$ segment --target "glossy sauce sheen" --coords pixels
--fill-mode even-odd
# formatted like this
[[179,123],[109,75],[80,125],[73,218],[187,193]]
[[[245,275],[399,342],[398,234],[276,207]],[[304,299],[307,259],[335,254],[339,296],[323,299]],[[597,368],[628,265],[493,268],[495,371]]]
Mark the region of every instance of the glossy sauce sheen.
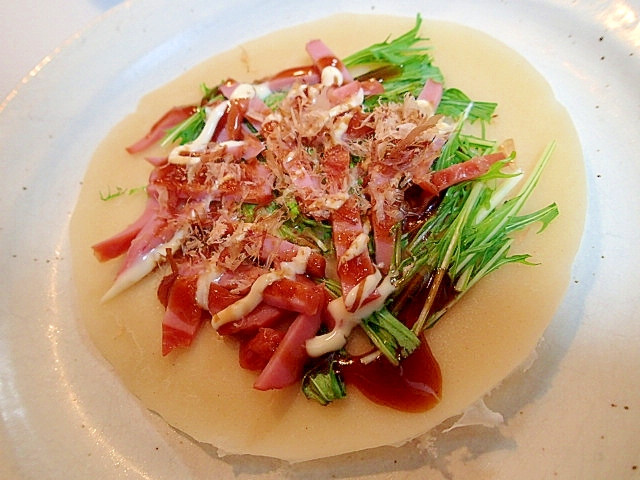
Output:
[[458,87],[474,99],[498,102],[497,118],[487,133],[500,141],[514,137],[519,166],[528,171],[549,141],[558,140],[558,149],[527,207],[527,212],[557,201],[561,215],[542,235],[536,235],[535,228],[518,237],[512,253],[529,252],[538,266],[508,265],[477,284],[425,337],[440,366],[442,377],[441,401],[425,412],[403,412],[374,404],[352,387],[347,398],[325,407],[310,401],[295,387],[263,393],[252,388],[256,373],[238,367],[238,344],[224,340],[206,323],[189,349],[161,356],[161,325],[164,309],[155,293],[168,268],[154,273],[139,284],[103,304],[99,300],[109,288],[120,265],[119,259],[100,265],[93,256],[90,246],[122,229],[141,214],[146,201],[144,194],[124,195],[110,201],[100,201],[100,193],[116,187],[134,188],[147,184],[150,167],[143,157],[167,155],[159,149],[132,156],[124,151],[171,107],[199,103],[201,82],[211,86],[228,76],[242,82],[268,77],[278,71],[310,63],[304,43],[319,37],[341,58],[364,47],[404,33],[414,25],[414,18],[343,14],[282,31],[218,55],[142,99],[134,113],[120,122],[98,147],[86,175],[71,225],[72,252],[78,291],[78,315],[92,342],[110,363],[122,382],[145,406],[197,440],[213,444],[228,453],[251,454],[301,461],[386,445],[398,445],[420,435],[463,410],[494,387],[528,357],[551,320],[569,282],[572,263],[583,229],[586,193],[583,167],[578,137],[565,110],[557,103],[549,86],[519,55],[486,35],[464,27],[425,20],[421,36],[430,38],[436,64],[442,69],[448,87]]
[[[442,389],[442,376],[440,367],[429,346],[426,338],[422,337],[420,346],[397,366],[392,365],[383,355],[369,363],[361,363],[362,356],[355,356],[341,366],[346,383],[357,388],[370,400],[384,406],[407,412],[421,412],[430,409],[440,401]],[[394,311],[398,319],[411,329],[417,320],[425,303],[429,284],[433,281],[432,277],[417,277],[415,284],[407,288],[407,295],[397,300],[398,311]],[[437,311],[446,306],[456,295],[448,276],[445,275],[430,311]]]
[[340,367],[348,386],[352,385],[359,389],[367,398],[379,404],[406,412],[421,412],[429,409],[439,402],[441,396],[442,380],[440,368],[427,344],[424,340],[416,350],[396,367],[382,355],[368,363],[362,363],[357,356]]

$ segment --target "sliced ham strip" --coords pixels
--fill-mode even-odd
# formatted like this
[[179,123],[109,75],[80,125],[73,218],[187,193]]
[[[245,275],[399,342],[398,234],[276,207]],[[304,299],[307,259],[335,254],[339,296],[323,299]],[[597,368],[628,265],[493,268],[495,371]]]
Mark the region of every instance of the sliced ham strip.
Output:
[[187,119],[196,112],[197,106],[192,105],[175,107],[167,112],[156,122],[145,136],[125,149],[132,154],[140,152],[148,148],[163,139],[167,132],[169,130]]
[[145,160],[155,167],[159,167],[167,164],[168,162],[168,157],[164,156],[166,157],[145,157]]
[[286,333],[284,330],[271,328],[260,328],[254,336],[247,340],[241,342],[239,352],[239,362],[241,367],[249,370],[258,371],[263,370],[270,361]]
[[347,139],[357,139],[365,137],[373,134],[375,130],[372,124],[365,122],[369,117],[369,115],[361,110],[359,109],[354,111],[347,130],[346,135]]
[[168,296],[166,309],[162,324],[162,356],[166,355],[176,348],[190,346],[197,333],[206,317],[196,300],[197,276],[193,275],[188,277],[178,276],[173,280]]
[[229,140],[242,140],[244,136],[242,131],[243,121],[248,110],[250,102],[248,98],[239,98],[237,99],[233,99],[229,101],[229,107],[226,116],[225,126],[227,134]]
[[347,149],[341,145],[335,145],[325,151],[322,160],[322,169],[326,179],[326,187],[328,192],[332,194],[346,192],[350,186],[349,181],[349,173],[350,155]]
[[264,268],[252,265],[246,265],[241,265],[233,271],[229,271],[222,273],[216,282],[217,286],[225,288],[230,291],[232,291],[234,295],[242,296],[247,294],[251,286],[261,275],[265,274],[268,270]]
[[256,135],[248,130],[245,124],[243,127],[243,142],[241,158],[247,159],[251,159],[257,157],[260,153],[264,151],[264,146],[262,142],[258,139]]
[[359,239],[364,240],[365,233],[360,216],[360,212],[355,199],[351,198],[332,214],[333,241],[338,262],[337,268],[343,295],[346,295],[357,285],[368,276],[375,272],[375,268],[369,254],[366,242],[362,245],[358,252],[354,254],[354,248]]
[[361,89],[361,85],[359,81],[351,81],[353,82],[346,83],[340,86],[328,89],[327,96],[332,106],[350,102],[358,93]]
[[266,105],[262,99],[257,96],[255,96],[250,99],[248,108],[245,114],[246,118],[256,130],[260,130],[264,121],[266,117],[272,113],[271,109]]
[[362,89],[365,97],[373,95],[380,95],[384,93],[384,86],[381,82],[374,78],[369,79],[365,80],[359,82]]
[[429,102],[433,108],[434,113],[439,105],[442,97],[443,91],[443,87],[441,83],[437,82],[432,79],[428,79],[418,97],[418,100],[425,100]]
[[296,67],[284,70],[269,78],[266,82],[270,90],[276,92],[290,89],[294,84],[298,83],[310,85],[320,83],[320,73],[315,65],[306,66]]
[[440,192],[453,185],[464,181],[474,179],[488,172],[491,166],[497,162],[506,159],[505,153],[500,152],[472,158],[464,162],[452,165],[446,168],[430,173],[427,177],[420,179],[414,179],[414,182],[424,189],[428,191]]
[[[257,84],[251,85],[255,93],[247,97],[239,98],[233,98],[233,94],[241,83],[231,79],[219,86],[219,90],[227,99],[231,99],[232,102],[240,100],[246,103],[244,106],[242,117],[249,121],[256,130],[260,130],[265,118],[272,112],[264,102],[258,95],[256,89],[261,89],[261,85]],[[273,90],[268,86],[266,87],[270,90]]]
[[208,309],[211,314],[215,314],[242,298],[242,295],[233,294],[226,288],[215,283],[211,283],[209,287],[208,298]]
[[131,242],[130,247],[127,251],[124,261],[120,267],[119,274],[129,269],[144,258],[150,251],[155,249],[162,245],[167,244],[171,239],[175,237],[178,229],[175,224],[169,223],[166,218],[155,216],[146,223]]
[[326,303],[326,298],[323,286],[314,284],[303,276],[299,275],[296,280],[285,278],[272,283],[266,287],[263,293],[263,302],[269,305],[286,310],[312,315],[318,314]]
[[145,209],[142,214],[137,220],[126,227],[125,229],[109,238],[97,243],[92,246],[95,256],[102,262],[118,257],[126,253],[134,239],[138,235],[145,225],[151,221],[155,216],[158,210],[158,204],[155,198],[149,197]]
[[[260,261],[272,263],[277,267],[282,262],[287,262],[292,260],[298,253],[300,246],[288,241],[272,235],[266,235],[263,241],[260,256]],[[308,260],[306,272],[310,275],[316,277],[321,277],[325,276],[326,260],[319,252],[312,252]]]
[[239,84],[240,83],[233,79],[229,79],[224,82],[217,87],[219,91],[225,98],[230,99],[233,93]]
[[304,366],[309,357],[306,350],[305,342],[316,335],[321,323],[321,317],[319,313],[311,316],[303,314],[298,315],[291,325],[271,358],[254,383],[254,388],[261,390],[279,389],[295,383],[301,378]]
[[386,214],[381,220],[376,216],[372,216],[372,227],[374,235],[375,253],[375,259],[376,265],[383,273],[387,273],[391,265],[392,259],[393,259],[395,239],[393,235],[393,228],[396,222],[393,218]]
[[307,52],[313,60],[316,67],[321,74],[324,68],[332,66],[336,68],[341,72],[343,79],[343,84],[353,81],[353,77],[343,63],[330,49],[322,40],[316,39],[307,43],[306,48]]
[[242,164],[243,168],[244,201],[261,205],[265,205],[272,201],[273,197],[273,189],[275,177],[271,170],[262,163],[258,162],[255,157],[249,159]]
[[397,186],[397,170],[384,164],[380,164],[371,167],[369,173],[370,174],[367,189],[371,199],[371,207],[370,219],[374,236],[375,254],[375,264],[385,274],[388,270],[392,259],[394,247],[394,239],[391,228],[403,218],[400,208],[402,198],[401,193]]
[[260,303],[253,311],[236,321],[230,322],[220,326],[217,331],[221,335],[242,335],[242,336],[254,334],[261,328],[269,328],[279,323],[290,316],[290,313],[280,308],[269,305],[265,303]]
[[291,153],[287,159],[283,163],[282,167],[295,187],[298,200],[304,204],[318,192],[322,192],[322,178],[319,174],[315,173],[308,152],[301,149]]

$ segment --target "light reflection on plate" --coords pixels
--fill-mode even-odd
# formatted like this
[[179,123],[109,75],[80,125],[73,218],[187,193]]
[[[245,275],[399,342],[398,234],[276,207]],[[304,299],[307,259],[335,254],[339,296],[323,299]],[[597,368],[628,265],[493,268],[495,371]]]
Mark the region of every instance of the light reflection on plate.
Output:
[[96,144],[121,117],[134,109],[140,97],[210,55],[277,28],[342,11],[340,1],[318,2],[303,7],[297,2],[177,2],[146,0],[123,4],[73,43],[60,50],[0,111],[0,234],[2,285],[0,306],[0,471],[21,478],[230,478],[241,473],[247,478],[274,478],[286,474],[294,478],[324,477],[328,472],[343,477],[463,478],[625,478],[640,468],[640,445],[636,439],[640,426],[640,325],[639,254],[634,242],[640,220],[639,112],[640,34],[638,2],[542,2],[454,1],[438,5],[421,2],[350,2],[349,11],[414,15],[420,8],[424,16],[456,21],[490,33],[526,57],[550,82],[560,101],[570,110],[583,143],[590,193],[587,228],[568,295],[538,352],[539,358],[528,371],[507,380],[486,402],[504,414],[507,424],[497,429],[470,428],[453,430],[423,448],[388,448],[289,467],[267,459],[232,457],[217,459],[211,448],[197,446],[140,406],[123,388],[80,331],[73,316],[73,299],[66,228],[86,165]]

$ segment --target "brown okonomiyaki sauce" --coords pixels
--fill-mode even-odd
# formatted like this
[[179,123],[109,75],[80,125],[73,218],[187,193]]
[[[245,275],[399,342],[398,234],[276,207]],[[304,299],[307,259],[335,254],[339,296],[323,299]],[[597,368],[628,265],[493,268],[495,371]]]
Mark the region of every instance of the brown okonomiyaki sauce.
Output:
[[170,107],[199,102],[201,82],[211,86],[228,77],[247,82],[290,68],[310,63],[303,46],[309,39],[320,38],[342,57],[366,46],[406,32],[416,19],[365,15],[340,15],[284,30],[217,55],[142,99],[135,112],[122,120],[100,144],[89,167],[71,224],[71,237],[78,298],[78,316],[94,344],[114,368],[125,386],[148,408],[196,440],[212,444],[224,452],[268,456],[291,461],[302,461],[387,445],[397,445],[421,435],[451,416],[457,415],[496,385],[528,357],[550,322],[569,282],[572,262],[582,234],[586,194],[584,169],[577,135],[565,110],[558,104],[549,85],[522,57],[487,35],[453,24],[423,21],[422,35],[430,38],[435,64],[442,69],[446,86],[459,88],[474,99],[498,102],[497,116],[488,131],[488,138],[514,140],[518,165],[528,173],[548,143],[555,139],[559,146],[523,214],[556,201],[561,215],[539,236],[534,227],[518,235],[511,253],[529,253],[537,266],[508,265],[481,281],[425,335],[430,350],[440,369],[442,382],[438,401],[425,411],[406,412],[369,402],[356,388],[349,388],[347,398],[324,407],[306,399],[297,386],[263,393],[252,388],[256,374],[238,367],[238,344],[220,336],[206,323],[191,347],[161,356],[161,325],[163,309],[155,293],[167,269],[160,269],[108,302],[99,302],[115,277],[120,260],[99,264],[89,246],[118,232],[141,214],[146,199],[144,194],[122,195],[110,201],[102,201],[99,195],[117,187],[136,188],[146,184],[151,167],[143,158],[163,153],[158,149],[131,156],[123,149],[139,138]]

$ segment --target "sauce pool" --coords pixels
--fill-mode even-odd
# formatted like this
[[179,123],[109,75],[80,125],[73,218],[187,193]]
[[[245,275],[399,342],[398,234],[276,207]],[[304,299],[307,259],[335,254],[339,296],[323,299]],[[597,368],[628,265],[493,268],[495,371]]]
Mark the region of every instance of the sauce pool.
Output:
[[440,368],[424,338],[419,347],[396,367],[381,354],[376,360],[365,364],[358,357],[342,364],[341,369],[347,385],[353,385],[370,400],[378,404],[390,407],[404,412],[422,412],[431,408],[440,401],[442,386],[442,378]]

